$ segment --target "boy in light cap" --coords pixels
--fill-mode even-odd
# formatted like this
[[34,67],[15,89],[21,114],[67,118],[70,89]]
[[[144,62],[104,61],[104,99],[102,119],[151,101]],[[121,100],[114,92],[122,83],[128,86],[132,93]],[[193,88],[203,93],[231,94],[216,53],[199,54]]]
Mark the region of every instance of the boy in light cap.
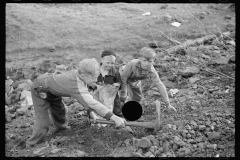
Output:
[[120,92],[120,100],[121,102],[134,101],[140,102],[141,100],[142,93],[141,84],[141,80],[147,79],[149,78],[152,82],[152,84],[156,84],[156,85],[164,100],[168,109],[170,110],[174,110],[176,113],[176,110],[170,103],[168,95],[165,86],[160,79],[159,76],[154,67],[153,64],[156,54],[154,50],[150,48],[146,47],[145,47],[140,50],[140,55],[139,59],[134,59],[127,63],[127,65],[123,67],[125,68],[120,68],[120,72],[122,83],[121,89]]
[[94,111],[104,118],[108,120],[113,120],[116,124],[117,127],[125,127],[125,120],[115,115],[105,106],[94,99],[88,90],[87,85],[92,86],[95,84],[99,75],[99,65],[97,61],[93,58],[91,59],[85,59],[79,62],[78,70],[74,70],[65,72],[56,72],[51,74],[47,73],[37,78],[33,83],[31,87],[31,91],[34,109],[35,117],[35,123],[33,127],[33,132],[30,138],[26,142],[27,147],[43,142],[45,140],[45,136],[49,129],[49,118],[48,109],[55,125],[58,130],[63,130],[70,129],[68,125],[68,121],[66,117],[67,109],[62,102],[62,97],[72,97],[76,99],[85,109],[89,109],[93,110],[90,114],[94,121],[96,120],[96,115],[92,112]]

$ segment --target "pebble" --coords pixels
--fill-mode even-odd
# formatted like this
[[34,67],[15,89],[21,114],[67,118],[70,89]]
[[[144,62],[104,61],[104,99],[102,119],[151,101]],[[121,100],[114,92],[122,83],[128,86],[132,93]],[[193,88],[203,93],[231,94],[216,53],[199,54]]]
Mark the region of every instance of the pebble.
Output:
[[163,148],[164,152],[168,152],[170,147],[170,145],[168,141],[165,141],[163,144]]
[[178,145],[177,144],[173,144],[173,150],[176,151],[178,150]]
[[187,138],[191,138],[192,137],[191,134],[188,133],[187,136]]
[[152,144],[151,143],[151,142],[148,138],[144,137],[141,139],[140,140],[138,143],[138,147],[143,148],[150,148]]
[[208,139],[211,140],[220,138],[220,134],[222,133],[218,132],[212,132],[208,134],[206,135],[208,135]]
[[206,128],[206,126],[204,125],[200,125],[199,128],[200,131],[204,131]]

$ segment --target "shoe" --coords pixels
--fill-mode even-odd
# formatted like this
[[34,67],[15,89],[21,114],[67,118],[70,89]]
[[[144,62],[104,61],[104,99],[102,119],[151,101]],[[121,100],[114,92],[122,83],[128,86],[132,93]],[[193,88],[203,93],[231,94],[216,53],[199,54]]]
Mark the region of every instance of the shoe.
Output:
[[70,130],[72,128],[69,126],[66,127],[58,128],[52,133],[56,133],[55,134],[63,131]]

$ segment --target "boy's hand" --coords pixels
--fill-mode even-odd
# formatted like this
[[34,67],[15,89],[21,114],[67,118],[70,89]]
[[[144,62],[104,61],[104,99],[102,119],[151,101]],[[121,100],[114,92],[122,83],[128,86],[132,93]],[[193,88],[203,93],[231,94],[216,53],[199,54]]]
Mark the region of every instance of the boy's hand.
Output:
[[94,122],[95,123],[96,123],[96,119],[98,119],[98,118],[93,111],[91,112],[90,112],[89,116],[90,114],[90,118],[92,118]]
[[114,121],[116,125],[116,127],[124,128],[125,126],[125,122],[126,120],[122,118],[115,115],[113,115],[113,117],[112,115],[110,119]]
[[169,111],[173,110],[174,112],[178,112],[177,111],[172,105],[168,104],[167,106],[168,110],[171,110]]
[[118,83],[113,83],[112,85],[115,87],[119,87],[121,85]]

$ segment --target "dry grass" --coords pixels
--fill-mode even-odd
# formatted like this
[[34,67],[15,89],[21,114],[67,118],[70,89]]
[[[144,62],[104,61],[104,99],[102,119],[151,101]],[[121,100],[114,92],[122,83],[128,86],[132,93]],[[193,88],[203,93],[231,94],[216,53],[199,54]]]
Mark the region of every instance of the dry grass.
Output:
[[[208,11],[209,4],[169,4],[167,9],[159,9],[164,4],[140,4],[134,3],[130,4],[124,3],[113,3],[111,4],[6,4],[6,47],[7,53],[16,52],[20,53],[30,50],[34,50],[54,48],[59,52],[64,52],[61,50],[71,50],[75,54],[81,54],[81,57],[90,56],[96,57],[106,48],[115,50],[122,56],[137,53],[141,47],[148,45],[149,42],[154,42],[149,29],[146,24],[151,28],[154,38],[158,44],[168,40],[163,36],[162,32],[171,37],[182,42],[186,39],[196,38],[204,34],[195,26],[196,23],[190,15]],[[190,20],[184,23],[178,29],[163,21],[162,16],[168,13],[177,19]],[[206,26],[215,24],[220,27],[221,31],[224,31],[224,24],[219,24],[220,22],[214,13],[202,21]],[[141,16],[146,10],[151,12],[151,16]],[[196,33],[190,33],[191,28]],[[185,7],[188,6],[189,10]]]

